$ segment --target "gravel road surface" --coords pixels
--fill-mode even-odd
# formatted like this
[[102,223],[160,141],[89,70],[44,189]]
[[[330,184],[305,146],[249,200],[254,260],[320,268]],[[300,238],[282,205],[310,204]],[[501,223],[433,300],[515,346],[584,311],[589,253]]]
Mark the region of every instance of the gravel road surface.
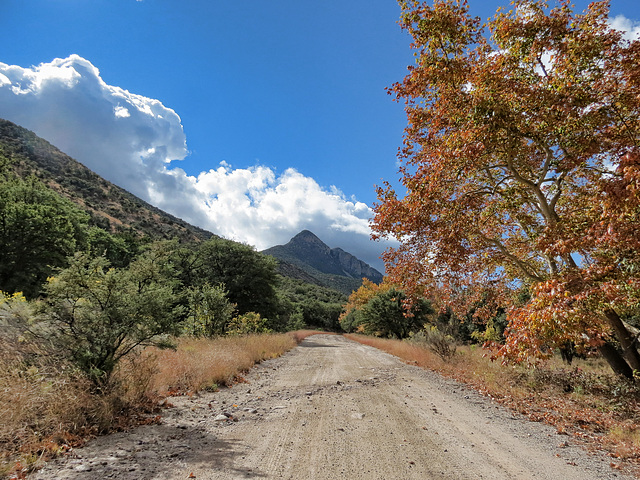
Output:
[[37,480],[108,479],[130,480],[139,479],[294,479],[298,480],[341,479],[493,479],[552,479],[556,480],[625,479],[632,478],[610,468],[608,458],[589,454],[574,444],[570,437],[556,434],[555,430],[512,413],[462,385],[419,368],[406,365],[393,356],[338,336],[314,335],[283,357],[262,363],[247,375],[247,381],[216,393],[170,399],[174,406],[164,412],[162,424],[141,427],[129,432],[102,437],[50,464],[28,478]]

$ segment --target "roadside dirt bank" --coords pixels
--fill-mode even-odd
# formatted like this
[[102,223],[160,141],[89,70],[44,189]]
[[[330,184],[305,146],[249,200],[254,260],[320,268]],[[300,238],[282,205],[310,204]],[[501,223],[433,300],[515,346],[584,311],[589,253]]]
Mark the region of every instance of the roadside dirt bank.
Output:
[[162,423],[100,438],[52,463],[28,478],[38,480],[107,479],[142,480],[195,478],[204,480],[253,478],[310,480],[323,479],[549,479],[576,480],[633,478],[610,468],[608,458],[589,454],[553,429],[511,413],[470,389],[436,374],[403,363],[391,355],[337,336],[315,335],[281,358],[264,362],[246,375],[247,382],[216,393],[170,399],[175,406],[164,412]]

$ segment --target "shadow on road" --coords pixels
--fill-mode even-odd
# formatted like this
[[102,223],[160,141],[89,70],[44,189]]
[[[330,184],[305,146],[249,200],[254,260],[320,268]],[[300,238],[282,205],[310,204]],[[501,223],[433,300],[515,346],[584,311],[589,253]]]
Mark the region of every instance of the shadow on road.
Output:
[[[198,470],[206,474],[210,475],[220,470],[225,470],[231,472],[244,478],[266,478],[266,474],[257,470],[240,466],[242,462],[235,463],[238,458],[247,454],[247,446],[240,441],[234,439],[222,440],[209,433],[210,432],[201,432],[202,440],[198,439],[191,439],[188,443],[188,450],[182,460],[191,468]],[[160,467],[158,471],[162,472],[164,468]],[[164,471],[167,470],[165,466]]]
[[329,345],[315,342],[312,340],[306,339],[298,346],[302,347],[315,348],[338,348],[341,346],[337,345]]
[[[57,480],[91,480],[95,479],[148,480],[162,478],[166,472],[175,471],[176,464],[184,466],[185,476],[195,471],[207,478],[216,478],[217,473],[223,470],[241,478],[266,478],[266,474],[258,470],[242,467],[239,458],[247,454],[247,445],[236,439],[222,440],[213,433],[196,426],[155,425],[136,429],[134,434],[114,435],[100,438],[89,448],[75,450],[79,458],[72,467],[56,473]],[[46,469],[33,475],[34,480],[52,479]],[[85,463],[82,458],[92,459],[91,463]],[[96,449],[99,453],[89,451]]]

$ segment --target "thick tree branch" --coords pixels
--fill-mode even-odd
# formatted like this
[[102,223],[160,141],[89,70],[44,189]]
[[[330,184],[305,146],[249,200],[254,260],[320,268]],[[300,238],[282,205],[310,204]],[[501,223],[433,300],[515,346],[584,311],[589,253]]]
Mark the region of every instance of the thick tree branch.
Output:
[[515,267],[516,266],[526,278],[534,282],[540,282],[544,279],[539,275],[533,272],[533,268],[513,254],[509,252],[507,248],[497,239],[490,238],[480,234],[481,239],[489,246],[492,246],[498,249],[502,255],[509,259]]
[[542,214],[550,225],[554,225],[558,220],[558,216],[550,206],[544,193],[536,183],[526,178],[520,174],[513,163],[512,158],[508,158],[507,163],[510,171],[516,180],[522,184],[527,186],[532,190],[536,197]]

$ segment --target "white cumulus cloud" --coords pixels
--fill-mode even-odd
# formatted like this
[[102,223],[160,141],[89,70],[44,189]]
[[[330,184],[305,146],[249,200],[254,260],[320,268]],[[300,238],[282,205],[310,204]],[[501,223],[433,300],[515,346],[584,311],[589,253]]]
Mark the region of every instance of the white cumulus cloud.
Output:
[[125,118],[130,117],[130,114],[128,109],[119,105],[120,106],[115,107],[114,109],[114,113],[116,117],[121,118]]
[[303,229],[311,230],[331,247],[341,247],[381,270],[383,266],[378,257],[384,246],[369,240],[371,210],[367,205],[347,197],[335,187],[327,189],[292,168],[279,172],[265,166],[237,169],[222,161],[216,168],[191,177],[173,163],[185,158],[188,153],[181,120],[177,113],[160,102],[105,83],[96,67],[77,54],[27,68],[0,63],[0,116],[30,129],[105,178],[170,213],[227,238],[248,243],[260,250],[287,241]]
[[201,173],[196,179],[192,179],[195,188],[203,196],[209,220],[218,227],[218,231],[226,237],[244,241],[262,248],[278,243],[303,229],[309,229],[321,236],[330,236],[336,239],[353,235],[368,238],[370,231],[367,223],[372,211],[365,205],[348,199],[340,192],[334,189],[327,191],[321,188],[316,181],[303,175],[291,168],[278,175],[270,168],[258,166],[247,169],[233,169],[225,164],[216,169]]
[[619,15],[609,20],[610,27],[623,33],[623,38],[631,41],[640,39],[640,22],[629,19],[622,15]]
[[131,93],[118,87],[107,85],[100,76],[99,70],[88,61],[76,55],[63,59],[56,59],[51,62],[28,68],[0,63],[0,73],[10,81],[0,85],[0,116],[32,130],[107,179],[146,199],[154,186],[154,176],[173,160],[183,159],[187,155],[186,140],[179,116],[159,101]]

